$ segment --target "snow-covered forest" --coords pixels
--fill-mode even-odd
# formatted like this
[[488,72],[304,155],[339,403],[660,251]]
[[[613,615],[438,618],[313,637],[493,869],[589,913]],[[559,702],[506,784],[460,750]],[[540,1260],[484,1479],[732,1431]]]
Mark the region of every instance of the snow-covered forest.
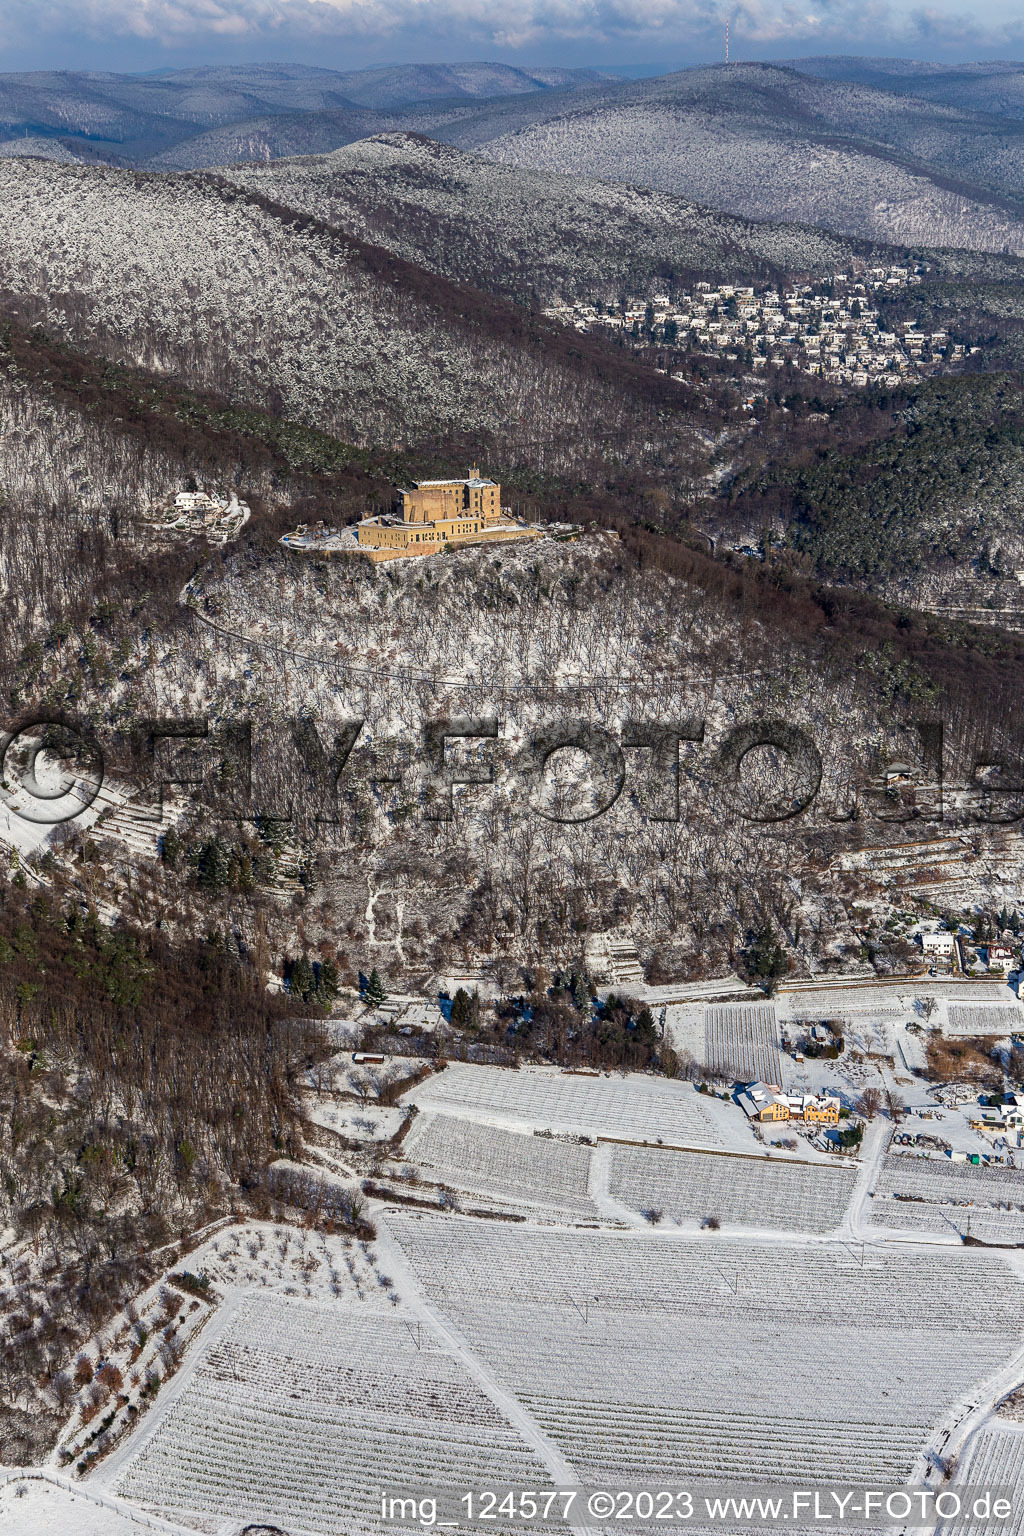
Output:
[[[677,387],[608,361],[580,366],[556,335],[547,334],[495,300],[460,301],[451,286],[416,269],[398,267],[325,226],[242,190],[207,179],[146,176],[10,159],[0,164],[0,189],[9,212],[0,236],[4,273],[0,300],[24,323],[38,323],[86,348],[309,423],[351,440],[391,447],[456,434],[500,444],[543,468],[565,468],[596,429],[623,453],[640,452],[656,426],[658,405],[673,413],[687,398]],[[677,420],[674,435],[685,440],[685,426]]]
[[[902,1114],[896,1051],[914,1074],[943,1061],[1001,1087],[1021,1074],[967,1033],[1016,1013],[1004,970],[978,954],[1019,938],[1023,864],[1014,795],[1022,753],[1024,393],[1001,365],[1020,347],[1022,219],[1001,187],[1019,174],[1018,141],[963,113],[777,69],[703,70],[653,83],[476,68],[376,72],[345,102],[333,71],[260,65],[233,75],[61,78],[30,124],[43,86],[0,81],[0,106],[48,147],[47,159],[0,148],[0,713],[22,740],[0,766],[0,1460],[87,1476],[97,1522],[138,1500],[213,1527],[255,1519],[359,1530],[384,1457],[446,1477],[608,1469],[589,1410],[620,1435],[619,1399],[571,1373],[608,1331],[607,1374],[621,1384],[640,1345],[643,1422],[666,1407],[659,1336],[708,1388],[714,1455],[778,1454],[775,1342],[741,1338],[743,1386],[698,1315],[713,1292],[722,1324],[789,1317],[834,1254],[839,1301],[797,1340],[796,1371],[818,1418],[785,1430],[798,1471],[836,1400],[817,1337],[847,1327],[849,1414],[866,1414],[852,1451],[831,1424],[837,1467],[901,1473],[951,1401],[1007,1353],[1002,1320],[1020,1307],[1007,1269],[967,1367],[953,1351],[920,1405],[924,1365],[887,1405],[865,1312],[891,1303],[916,1339],[953,1277],[974,1290],[1003,1260],[863,1262],[835,1240],[863,1242],[871,1173],[883,1167],[880,1109]],[[372,565],[358,553],[327,555],[320,531],[391,513],[402,487],[491,480],[532,537]],[[713,293],[732,321],[740,281],[779,294],[826,358],[871,324],[880,357],[898,334],[922,367],[801,371],[789,350],[681,347],[678,296]],[[845,1069],[839,1142],[798,1102],[784,1140],[727,1094],[732,1075],[775,1081],[825,1088]],[[970,1000],[875,1009],[870,997],[924,965],[926,921],[946,953],[972,936]],[[20,823],[10,781],[46,786],[89,756],[66,745],[75,732],[106,768],[101,796],[64,824]],[[316,158],[169,173],[235,142],[250,156],[339,141],[389,113],[394,131]],[[150,514],[207,495],[252,511],[232,542],[211,549],[198,518],[168,529]],[[639,313],[591,336],[540,313],[574,294]],[[816,998],[837,980],[863,985],[855,1029]],[[766,995],[788,978],[805,1004],[791,1043]],[[76,1492],[55,1481],[22,1501],[39,1520]],[[879,279],[847,302],[836,290],[878,251]],[[729,1427],[747,1389],[761,1394],[755,1430]],[[321,1468],[355,1468],[345,1509]],[[783,1256],[783,1298],[764,1304],[772,1253]],[[304,551],[281,543],[297,522],[317,531]],[[555,1354],[561,1403],[538,1403]],[[306,1456],[289,1506],[282,1468]],[[543,1299],[506,1292],[514,1269]],[[893,237],[944,251],[880,250]]]
[[279,200],[454,278],[537,305],[560,297],[600,295],[614,301],[637,284],[640,292],[691,273],[739,280],[740,275],[782,270],[824,276],[841,269],[851,256],[851,243],[808,226],[757,223],[676,197],[630,185],[509,165],[410,133],[392,133],[363,140],[330,154],[231,166],[224,172],[232,181]]

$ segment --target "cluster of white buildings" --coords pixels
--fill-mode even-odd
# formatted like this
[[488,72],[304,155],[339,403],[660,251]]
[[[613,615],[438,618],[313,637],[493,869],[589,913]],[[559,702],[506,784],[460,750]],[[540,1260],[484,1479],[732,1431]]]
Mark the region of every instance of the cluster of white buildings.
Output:
[[990,974],[1007,975],[1018,969],[1018,960],[1012,945],[1002,940],[974,944],[967,936],[944,929],[921,932],[921,945],[924,955],[933,961],[937,959],[951,962],[956,967],[965,972],[985,968]]
[[239,499],[233,490],[228,498],[201,490],[179,491],[170,504],[159,504],[150,509],[149,520],[162,530],[202,534],[210,543],[225,543],[237,536],[251,515],[251,510],[247,503]]
[[997,1131],[1024,1130],[1024,1094],[1011,1093],[1004,1096],[1002,1104],[981,1106],[976,1118],[969,1121],[973,1128],[984,1130]]
[[905,376],[923,376],[966,356],[967,346],[951,342],[946,330],[925,332],[914,321],[894,322],[891,330],[879,315],[876,296],[921,282],[925,266],[870,267],[858,262],[854,271],[817,284],[795,284],[784,289],[698,282],[693,292],[607,306],[577,302],[552,306],[544,314],[583,331],[603,329],[619,330],[639,341],[651,340],[748,363],[755,369],[791,365],[834,382],[862,386],[872,383],[895,385]]

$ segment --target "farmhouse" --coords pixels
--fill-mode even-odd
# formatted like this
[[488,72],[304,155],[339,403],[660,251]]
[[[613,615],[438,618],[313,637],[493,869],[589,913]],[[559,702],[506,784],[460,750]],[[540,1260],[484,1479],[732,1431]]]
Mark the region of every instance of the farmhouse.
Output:
[[739,1097],[739,1102],[749,1119],[765,1122],[796,1120],[816,1124],[839,1125],[840,1100],[831,1095],[786,1095],[765,1084],[759,1082],[749,1086]]
[[790,1118],[789,1102],[773,1087],[760,1082],[754,1082],[739,1097],[739,1102],[749,1119],[765,1122],[785,1120]]
[[840,1101],[835,1097],[822,1094],[820,1095],[807,1095],[802,1097],[800,1112],[791,1114],[791,1118],[802,1118],[805,1122],[832,1125],[838,1125],[839,1119]]
[[513,519],[508,509],[500,505],[500,484],[481,476],[475,465],[466,478],[415,482],[411,488],[399,490],[394,511],[362,520],[356,527],[358,550],[376,561],[433,554],[444,548],[476,543],[503,542],[512,539],[534,539],[542,537],[542,530]]

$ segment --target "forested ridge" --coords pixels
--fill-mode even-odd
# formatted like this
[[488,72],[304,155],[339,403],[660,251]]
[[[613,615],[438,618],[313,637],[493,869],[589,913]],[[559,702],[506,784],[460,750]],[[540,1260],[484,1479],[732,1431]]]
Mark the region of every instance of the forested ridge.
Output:
[[737,477],[728,495],[734,511],[758,527],[780,523],[789,546],[807,556],[821,575],[877,585],[892,577],[920,576],[953,563],[992,558],[993,542],[1007,544],[1006,559],[1018,550],[1020,510],[1024,504],[1024,393],[1017,375],[1002,374],[929,381],[889,399],[864,406],[860,442],[832,444],[827,440],[794,455],[792,463],[778,462]]
[[102,921],[78,900],[33,889],[18,874],[0,884],[0,1117],[0,1216],[17,1243],[28,1238],[36,1262],[30,1267],[17,1259],[0,1273],[4,1301],[0,1356],[4,1409],[0,1416],[0,1459],[16,1464],[30,1459],[59,1421],[59,1379],[83,1339],[152,1277],[158,1251],[240,1202],[259,1198],[260,1179],[271,1157],[297,1152],[300,1141],[296,1076],[323,1048],[316,1027],[295,1017],[302,1005],[265,993],[259,972],[214,938],[170,945],[160,933]]

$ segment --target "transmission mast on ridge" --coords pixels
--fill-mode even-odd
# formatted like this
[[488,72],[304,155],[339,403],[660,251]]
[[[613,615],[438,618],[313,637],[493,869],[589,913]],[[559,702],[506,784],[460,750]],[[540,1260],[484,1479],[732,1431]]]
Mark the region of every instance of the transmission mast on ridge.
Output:
[[729,33],[730,21],[728,15],[726,21],[725,44],[725,62],[728,66],[729,60]]

